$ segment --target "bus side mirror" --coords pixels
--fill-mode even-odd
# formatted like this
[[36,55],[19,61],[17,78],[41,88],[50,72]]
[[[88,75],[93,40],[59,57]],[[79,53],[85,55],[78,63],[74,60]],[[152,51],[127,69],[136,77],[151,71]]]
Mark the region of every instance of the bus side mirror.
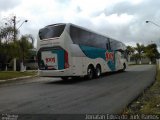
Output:
[[106,49],[109,50],[109,45],[110,44],[106,43]]

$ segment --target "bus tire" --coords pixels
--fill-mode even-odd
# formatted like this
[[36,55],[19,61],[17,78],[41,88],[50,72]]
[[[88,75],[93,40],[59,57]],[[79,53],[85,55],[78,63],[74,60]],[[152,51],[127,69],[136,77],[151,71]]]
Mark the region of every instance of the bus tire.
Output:
[[94,74],[94,67],[93,67],[90,65],[87,70],[87,79],[91,80],[92,78],[93,80]]
[[126,67],[126,64],[124,62],[122,71],[125,71]]
[[80,78],[80,76],[75,76],[70,78],[73,80],[76,80],[74,79],[79,80]]
[[95,73],[95,77],[98,78],[100,77],[101,73],[101,66],[99,64],[96,66]]
[[64,76],[60,78],[63,80],[68,80],[70,78],[66,76]]

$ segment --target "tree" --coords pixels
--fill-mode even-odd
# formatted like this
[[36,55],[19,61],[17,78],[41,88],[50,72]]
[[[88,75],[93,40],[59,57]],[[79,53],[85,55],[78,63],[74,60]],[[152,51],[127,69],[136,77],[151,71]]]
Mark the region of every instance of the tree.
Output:
[[[18,40],[18,38],[14,36],[17,36],[19,32],[18,33],[18,28],[17,30],[15,26],[16,20],[14,16],[14,20],[12,16],[11,18],[7,18],[2,24],[2,20],[1,22],[0,29],[0,59],[1,59],[0,63],[4,62],[4,60],[6,65],[10,60],[14,58],[14,62],[17,59],[21,60],[23,64],[24,59],[27,57],[29,52],[28,52],[30,48],[33,48],[33,46],[29,41],[31,38],[32,44],[34,39],[31,35],[27,35],[23,36]],[[17,68],[15,66],[16,66],[16,62],[15,62],[14,63],[14,68]],[[4,23],[5,21],[5,25]],[[13,69],[15,70],[17,69]]]
[[[13,51],[17,49],[10,49],[12,48],[12,44],[13,40],[14,30],[11,24],[8,23],[10,22],[6,23],[6,26],[1,26],[0,29],[0,53],[1,59],[3,59],[1,62],[1,64],[6,64],[6,68],[7,68],[7,64],[11,58],[12,54]],[[17,29],[16,32],[17,34]],[[3,69],[2,67],[1,69]]]
[[19,34],[18,29],[15,28],[14,30],[14,27],[13,16],[6,18],[1,20],[0,29],[0,42],[3,42],[1,41],[5,42],[9,42],[13,40],[14,40],[14,32],[17,36],[18,32]]
[[13,35],[14,31],[13,27],[10,26],[6,27],[2,29],[1,28],[0,35],[1,43],[3,39],[5,41],[3,42],[8,42],[12,40],[13,40]]
[[145,54],[150,60],[150,65],[152,62],[155,63],[157,57],[158,58],[159,57],[159,53],[157,49],[157,45],[155,44],[149,44],[149,45],[145,47]]
[[137,43],[137,46],[135,47],[127,46],[127,50],[130,55],[131,55],[131,59],[136,61],[136,65],[138,63],[138,59],[141,64],[141,59],[142,57],[146,57],[150,59],[150,64],[153,63],[157,62],[156,61],[156,58],[159,58],[159,53],[157,49],[157,45],[155,44],[150,44],[146,46],[142,45],[141,45]]
[[135,51],[134,47],[130,46],[127,46],[127,52],[129,55],[133,55]]
[[132,57],[135,61],[137,65],[138,63],[139,57],[138,53],[136,53],[132,55]]
[[18,48],[19,54],[19,58],[21,62],[21,67],[23,70],[23,66],[25,65],[23,65],[24,61],[29,55],[30,52],[28,51],[33,48],[33,47],[32,43],[29,42],[29,38],[27,34],[26,36],[23,35],[18,42],[19,48],[18,46],[19,50]]
[[143,44],[141,45],[138,43],[137,43],[135,48],[133,49],[135,49],[137,53],[136,58],[137,56],[139,60],[139,64],[141,64],[141,60],[143,56],[142,52],[143,54],[144,52],[145,46]]
[[133,58],[133,57],[135,50],[132,46],[127,46],[127,50],[126,50],[128,57],[128,62],[130,62]]

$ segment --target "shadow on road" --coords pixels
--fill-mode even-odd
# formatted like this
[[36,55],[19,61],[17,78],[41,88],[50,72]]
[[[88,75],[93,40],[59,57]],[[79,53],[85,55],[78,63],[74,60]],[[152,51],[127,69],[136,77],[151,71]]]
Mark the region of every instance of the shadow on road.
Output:
[[95,78],[91,80],[84,78],[86,77],[82,77],[76,78],[78,77],[74,78],[71,78],[67,80],[62,80],[62,79],[54,81],[48,82],[45,84],[63,84],[61,85],[66,84],[64,85],[70,84],[68,85],[73,84],[74,84],[82,82],[92,81],[95,80],[109,76],[116,74],[119,74],[127,72],[125,71],[121,72],[123,71],[118,71],[116,72],[108,72],[104,74],[102,74],[100,78]]

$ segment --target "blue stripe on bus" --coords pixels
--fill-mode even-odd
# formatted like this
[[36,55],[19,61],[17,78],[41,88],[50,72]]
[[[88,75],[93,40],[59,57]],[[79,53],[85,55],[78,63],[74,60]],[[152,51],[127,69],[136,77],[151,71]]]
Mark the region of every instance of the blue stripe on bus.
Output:
[[58,68],[58,70],[64,69],[64,57],[65,51],[63,50],[51,50],[52,53],[57,54]]
[[[106,52],[111,53],[109,52],[114,52],[114,59],[115,57],[115,52],[111,50],[107,51],[105,49],[92,47],[81,45],[79,45],[79,46],[83,52],[86,56],[92,59],[101,58],[105,60],[106,62]],[[115,63],[115,59],[113,60],[109,60],[107,63],[107,64],[111,70],[111,71],[115,71],[116,70]]]

